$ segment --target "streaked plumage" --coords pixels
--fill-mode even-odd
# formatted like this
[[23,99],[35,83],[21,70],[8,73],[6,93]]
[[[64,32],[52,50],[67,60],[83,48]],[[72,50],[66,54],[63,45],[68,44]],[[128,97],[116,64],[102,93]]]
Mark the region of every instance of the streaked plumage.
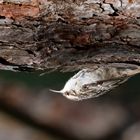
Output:
[[66,97],[69,99],[77,101],[85,99],[97,97],[104,94],[105,93],[118,86],[128,80],[128,78],[140,72],[140,68],[136,66],[136,67],[131,66],[133,65],[124,65],[120,66],[116,65],[117,66],[111,66],[107,65],[105,66],[101,66],[95,69],[89,68],[87,68],[83,69],[76,74],[67,81],[63,89],[59,91],[52,90],[50,91],[61,93]]

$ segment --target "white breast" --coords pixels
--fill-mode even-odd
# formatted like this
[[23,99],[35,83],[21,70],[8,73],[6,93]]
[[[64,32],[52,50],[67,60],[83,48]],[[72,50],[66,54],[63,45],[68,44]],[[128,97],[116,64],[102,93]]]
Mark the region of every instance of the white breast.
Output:
[[83,69],[83,70],[79,72],[67,81],[67,82],[64,87],[63,91],[70,91],[71,89],[74,90],[78,91],[83,85],[92,83],[96,83],[96,81],[98,81],[102,79],[101,74],[96,72],[96,69],[95,71],[91,71],[88,69]]

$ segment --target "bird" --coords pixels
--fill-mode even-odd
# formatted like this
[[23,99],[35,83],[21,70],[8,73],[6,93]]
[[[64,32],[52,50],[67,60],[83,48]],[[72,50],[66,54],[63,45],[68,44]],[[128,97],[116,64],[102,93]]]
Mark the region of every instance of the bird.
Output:
[[109,91],[125,82],[131,77],[139,73],[140,73],[140,66],[135,65],[123,64],[116,64],[112,65],[102,65],[95,68],[89,67],[91,68],[84,68],[77,73],[67,81],[63,89],[59,91],[50,89],[50,91],[57,93],[60,93],[67,98],[74,101],[80,101],[86,99],[98,97],[108,92]]

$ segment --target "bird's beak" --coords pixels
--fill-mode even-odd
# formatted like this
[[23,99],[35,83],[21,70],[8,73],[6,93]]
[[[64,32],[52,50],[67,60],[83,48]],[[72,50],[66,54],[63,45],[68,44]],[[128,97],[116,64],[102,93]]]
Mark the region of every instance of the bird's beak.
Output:
[[63,93],[62,90],[58,91],[57,90],[49,89],[51,92],[59,93]]

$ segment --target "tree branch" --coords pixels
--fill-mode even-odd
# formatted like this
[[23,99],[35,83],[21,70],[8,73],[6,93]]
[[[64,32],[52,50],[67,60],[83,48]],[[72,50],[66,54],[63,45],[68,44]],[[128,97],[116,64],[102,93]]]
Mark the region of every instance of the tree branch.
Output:
[[30,0],[32,1],[24,0],[20,1],[10,0],[3,0],[0,4],[0,69],[26,71],[32,71],[40,69],[48,71],[49,70],[59,70],[68,71],[77,70],[90,65],[91,66],[110,63],[126,63],[140,65],[140,4],[139,0],[96,0],[92,1],[88,0],[51,0],[47,1],[39,0]]

